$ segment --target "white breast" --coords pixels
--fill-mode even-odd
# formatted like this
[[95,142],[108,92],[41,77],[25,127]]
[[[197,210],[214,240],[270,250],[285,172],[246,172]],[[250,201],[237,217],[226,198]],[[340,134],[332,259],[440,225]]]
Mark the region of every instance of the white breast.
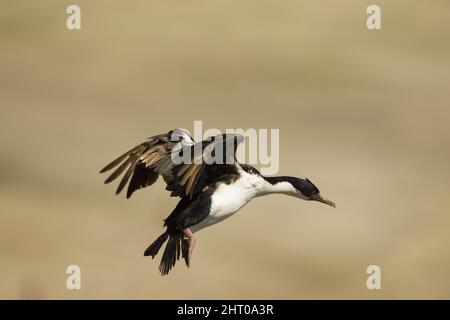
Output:
[[209,216],[196,225],[191,227],[192,231],[194,232],[219,222],[231,216],[257,195],[257,186],[261,177],[241,171],[241,177],[233,183],[229,184],[221,184],[215,191],[212,196],[211,208]]

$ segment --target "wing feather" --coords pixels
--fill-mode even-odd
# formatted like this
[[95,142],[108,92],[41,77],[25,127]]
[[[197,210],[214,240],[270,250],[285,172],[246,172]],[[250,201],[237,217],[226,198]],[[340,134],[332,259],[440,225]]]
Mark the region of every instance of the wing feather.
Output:
[[126,185],[130,179],[132,175],[137,164],[138,163],[134,160],[132,160],[132,164],[123,177],[118,186],[116,192],[116,194],[119,194],[123,189]]
[[[222,152],[228,144],[233,143],[234,147],[234,158],[237,146],[244,138],[240,135],[233,135],[227,134],[215,136],[196,144],[186,130],[180,129],[175,129],[166,134],[159,135],[148,138],[148,140],[125,153],[104,167],[99,173],[105,172],[117,167],[104,183],[110,183],[124,173],[116,190],[116,194],[120,193],[129,182],[126,198],[131,196],[134,191],[151,185],[162,175],[167,185],[166,189],[171,192],[171,196],[191,197],[204,188],[203,184],[208,182],[208,172],[221,173],[217,166],[228,164],[226,157],[231,155],[224,155],[224,164],[209,163],[204,161],[214,155],[217,150]],[[175,148],[181,147],[182,152],[191,151],[191,163],[175,165],[172,159],[172,151],[181,151]],[[195,152],[200,147],[201,154]]]
[[115,167],[125,159],[129,154],[129,153],[133,151],[133,149],[128,151],[116,159],[111,162],[102,169],[101,169],[100,173],[103,173],[110,170]]
[[130,164],[130,159],[128,159],[122,163],[104,182],[105,184],[109,183],[114,180],[121,174],[125,171],[125,170]]

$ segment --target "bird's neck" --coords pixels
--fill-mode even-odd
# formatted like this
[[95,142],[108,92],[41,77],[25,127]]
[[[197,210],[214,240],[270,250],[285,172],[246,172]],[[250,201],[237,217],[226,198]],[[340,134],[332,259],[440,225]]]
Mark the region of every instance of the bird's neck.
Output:
[[254,167],[238,165],[238,171],[240,174],[242,179],[242,183],[248,188],[253,189],[253,197],[263,196],[270,194],[284,194],[294,196],[298,196],[298,192],[289,181],[293,180],[293,177],[279,176],[267,177],[260,174]]
[[258,189],[258,196],[261,196],[271,194],[278,194],[295,195],[296,191],[292,184],[287,181],[285,177],[269,177],[261,176],[263,181]]

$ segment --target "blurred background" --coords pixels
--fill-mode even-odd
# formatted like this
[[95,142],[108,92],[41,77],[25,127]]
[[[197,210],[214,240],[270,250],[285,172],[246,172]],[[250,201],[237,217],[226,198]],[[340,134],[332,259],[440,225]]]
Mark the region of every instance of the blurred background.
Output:
[[[66,30],[68,0],[6,1],[0,13],[0,203],[0,298],[93,299],[105,298],[172,299],[202,298],[309,299],[450,298],[450,171],[450,3],[446,0],[422,1],[375,1],[382,9],[382,30],[369,31],[366,27],[366,8],[374,2],[362,0],[327,1],[274,0],[158,1],[76,1],[81,8],[81,31]],[[280,174],[307,177],[316,183],[324,195],[337,203],[336,209],[279,195],[256,199],[229,220],[200,232],[190,270],[180,262],[167,278],[158,274],[159,255],[156,260],[142,257],[144,249],[162,232],[162,221],[178,202],[166,194],[162,180],[150,189],[138,191],[130,200],[114,195],[115,186],[102,184],[105,177],[97,173],[105,164],[149,136],[178,127],[193,129],[193,120],[203,120],[203,128],[280,128]],[[81,266],[82,290],[66,290],[66,267],[72,264]],[[381,266],[381,290],[366,289],[366,268],[373,264]]]

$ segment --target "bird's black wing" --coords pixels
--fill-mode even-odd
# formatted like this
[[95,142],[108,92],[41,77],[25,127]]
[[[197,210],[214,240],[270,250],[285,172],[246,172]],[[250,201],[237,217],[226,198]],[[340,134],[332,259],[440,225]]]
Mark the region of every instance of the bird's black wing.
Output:
[[214,136],[190,146],[184,145],[182,153],[188,153],[188,161],[183,161],[183,163],[173,166],[170,171],[166,172],[163,176],[167,185],[166,189],[171,191],[171,196],[188,196],[191,198],[196,194],[200,193],[206,187],[216,178],[221,175],[229,173],[235,173],[235,155],[238,145],[245,140],[242,135],[234,134],[223,134]]
[[105,183],[110,183],[124,173],[124,174],[116,190],[116,194],[120,193],[129,181],[127,193],[127,199],[131,196],[134,191],[151,185],[158,179],[159,175],[172,168],[164,167],[166,165],[170,166],[170,162],[165,161],[172,151],[178,144],[183,145],[193,145],[195,142],[187,131],[182,129],[176,129],[164,134],[158,135],[148,138],[145,142],[138,145],[125,153],[104,167],[99,173],[103,173],[115,168],[113,172],[105,181]]
[[119,166],[107,179],[105,183],[111,182],[124,172],[125,173],[116,191],[118,195],[130,179],[127,194],[127,199],[136,190],[151,185],[162,175],[167,185],[166,189],[171,192],[171,196],[177,196],[181,197],[188,196],[192,198],[194,194],[201,192],[215,177],[226,172],[229,167],[234,168],[235,154],[238,144],[244,140],[243,135],[231,134],[218,135],[194,144],[192,137],[185,131],[178,128],[166,134],[152,137],[145,142],[137,146],[112,162],[99,172],[101,173]]

